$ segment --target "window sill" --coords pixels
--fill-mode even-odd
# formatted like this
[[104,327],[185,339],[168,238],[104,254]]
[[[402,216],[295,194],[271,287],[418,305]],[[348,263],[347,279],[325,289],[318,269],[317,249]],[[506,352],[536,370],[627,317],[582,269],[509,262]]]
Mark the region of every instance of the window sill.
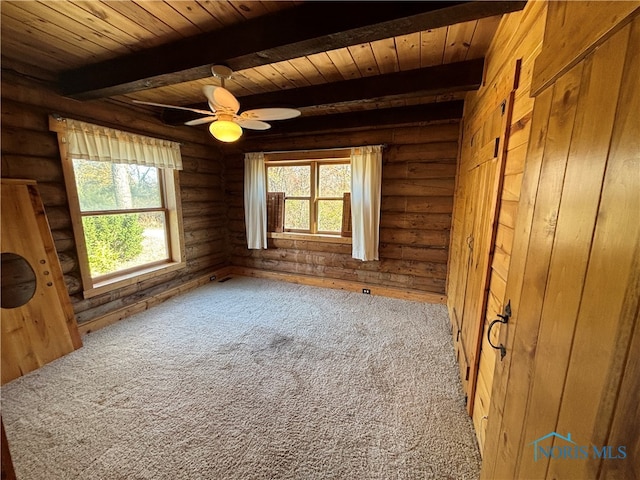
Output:
[[93,287],[88,289],[84,290],[83,295],[85,299],[97,296],[101,294],[109,292],[113,290],[131,285],[139,282],[145,280],[159,276],[163,274],[182,269],[186,267],[186,262],[172,262],[155,266],[139,270],[99,282],[94,283]]
[[298,240],[313,241],[326,243],[349,244],[353,243],[351,237],[343,237],[339,235],[321,234],[314,234],[290,232],[277,233],[275,232],[267,232],[267,237],[270,238],[281,239]]

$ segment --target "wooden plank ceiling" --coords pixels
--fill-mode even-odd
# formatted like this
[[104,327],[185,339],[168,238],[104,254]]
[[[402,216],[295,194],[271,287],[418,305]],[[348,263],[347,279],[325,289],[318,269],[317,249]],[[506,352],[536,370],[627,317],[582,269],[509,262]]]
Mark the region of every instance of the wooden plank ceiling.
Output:
[[[208,74],[210,66],[206,59],[222,59],[236,70],[226,87],[243,102],[257,106],[262,102],[299,107],[305,116],[346,114],[364,110],[407,107],[463,99],[465,91],[479,87],[482,66],[470,60],[483,58],[503,13],[521,9],[525,2],[335,2],[263,1],[167,0],[5,1],[1,3],[2,68],[50,82],[65,94],[84,99],[105,97],[138,108],[130,102],[134,99],[160,103],[203,107],[202,85],[220,83]],[[96,80],[112,76],[112,85],[97,85]],[[320,26],[311,21],[297,26],[297,19],[316,18]],[[145,60],[152,71],[145,79]],[[380,38],[389,32],[400,32],[404,34]],[[412,83],[425,88],[401,87]],[[422,82],[430,76],[441,80]],[[149,111],[160,114],[159,109],[151,107]],[[324,50],[323,45],[339,46]],[[382,85],[376,89],[366,85]],[[424,25],[436,27],[420,29]]]

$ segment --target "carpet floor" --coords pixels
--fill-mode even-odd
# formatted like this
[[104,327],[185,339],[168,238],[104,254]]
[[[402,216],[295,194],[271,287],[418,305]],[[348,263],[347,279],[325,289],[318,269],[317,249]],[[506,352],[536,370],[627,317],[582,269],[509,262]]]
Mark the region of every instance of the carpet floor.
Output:
[[379,297],[259,279],[236,277],[227,282],[210,284],[84,337],[84,348],[2,387],[2,412],[18,480],[117,479],[356,479],[360,480],[419,479],[477,479],[480,459],[471,421],[465,412],[445,306]]

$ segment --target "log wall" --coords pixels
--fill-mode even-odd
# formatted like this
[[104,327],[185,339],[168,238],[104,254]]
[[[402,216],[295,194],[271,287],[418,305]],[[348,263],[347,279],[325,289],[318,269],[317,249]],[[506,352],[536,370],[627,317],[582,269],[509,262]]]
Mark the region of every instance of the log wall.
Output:
[[[208,135],[196,129],[169,127],[137,108],[105,102],[79,102],[62,97],[40,85],[25,80],[8,72],[2,72],[2,145],[2,177],[32,179],[37,181],[62,267],[65,281],[79,325],[85,323],[159,294],[205,274],[227,263],[228,255],[226,236],[227,211],[222,184],[223,164],[222,155]],[[132,132],[181,142],[184,168],[178,176],[181,190],[187,268],[168,273],[88,299],[83,298],[79,269],[56,134],[48,130],[48,116],[53,113]]]
[[368,144],[384,144],[380,239],[380,261],[362,262],[351,258],[351,244],[331,243],[306,239],[269,239],[269,249],[263,251],[247,250],[244,226],[243,193],[243,165],[242,154],[227,155],[226,182],[230,220],[229,224],[232,249],[232,263],[241,267],[355,282],[373,287],[371,293],[376,294],[376,287],[388,287],[417,292],[427,292],[442,297],[445,293],[445,286],[459,130],[459,123],[449,123],[319,135],[268,140],[254,146],[255,150],[272,151],[356,146]]

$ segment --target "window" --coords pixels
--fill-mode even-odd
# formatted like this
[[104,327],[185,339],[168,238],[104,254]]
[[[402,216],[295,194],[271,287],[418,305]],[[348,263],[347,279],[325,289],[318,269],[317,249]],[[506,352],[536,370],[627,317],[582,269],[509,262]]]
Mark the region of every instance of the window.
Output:
[[351,180],[350,163],[347,159],[322,160],[286,162],[276,161],[271,162],[267,161],[267,192],[284,192],[284,231],[302,233],[340,235],[342,228],[342,221],[344,194],[350,192],[350,184]]
[[[169,165],[181,166],[179,151],[175,159],[162,143],[166,141],[137,136],[78,122],[77,131],[71,132],[72,125],[61,125],[62,121],[55,119],[52,129],[58,133],[64,172],[85,297],[89,297],[173,270],[185,267],[184,246],[180,218],[180,204],[177,183],[177,170]],[[111,160],[111,154],[126,158],[122,160]],[[101,148],[110,155],[103,158]],[[156,147],[164,150],[157,156]],[[79,142],[73,135],[81,137]],[[111,142],[108,149],[104,145]],[[82,150],[87,145],[85,155]]]
[[90,273],[93,280],[97,281],[118,275],[124,272],[169,261],[169,238],[167,234],[168,214],[163,186],[163,173],[160,168],[146,166],[110,163],[97,161],[73,159],[73,166]]

